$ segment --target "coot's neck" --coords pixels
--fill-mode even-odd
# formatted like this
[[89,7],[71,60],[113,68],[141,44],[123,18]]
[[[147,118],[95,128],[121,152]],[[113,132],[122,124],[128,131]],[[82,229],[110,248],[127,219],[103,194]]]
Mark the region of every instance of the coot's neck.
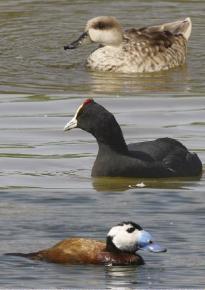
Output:
[[97,132],[94,134],[93,134],[96,139],[98,143],[99,148],[99,152],[102,151],[110,151],[122,154],[127,154],[128,152],[128,148],[123,136],[120,126],[116,122],[115,126],[111,128],[109,128],[103,132]]

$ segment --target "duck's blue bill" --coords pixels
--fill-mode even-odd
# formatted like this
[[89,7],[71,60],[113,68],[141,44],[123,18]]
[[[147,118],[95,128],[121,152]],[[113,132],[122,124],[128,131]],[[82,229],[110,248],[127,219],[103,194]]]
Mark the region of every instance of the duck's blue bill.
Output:
[[147,251],[150,251],[155,253],[166,252],[167,250],[166,248],[161,246],[155,242],[153,240],[152,236],[147,232],[143,230],[144,231],[140,231],[140,237],[139,235],[138,245],[139,249]]
[[147,250],[155,253],[166,252],[167,250],[167,249],[163,247],[156,243],[152,243],[152,244],[146,246],[140,249],[145,250]]

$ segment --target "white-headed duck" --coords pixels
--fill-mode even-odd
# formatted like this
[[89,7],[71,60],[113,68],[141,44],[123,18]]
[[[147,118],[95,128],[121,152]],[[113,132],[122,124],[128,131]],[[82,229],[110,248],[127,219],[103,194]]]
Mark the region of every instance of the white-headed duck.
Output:
[[166,252],[165,248],[154,242],[153,238],[148,232],[143,230],[141,226],[133,222],[123,222],[112,227],[107,234],[106,242],[91,239],[81,238],[72,238],[63,240],[50,248],[31,253],[23,254],[25,253],[8,253],[5,255],[15,256],[19,256],[31,259],[64,264],[93,264],[116,265],[128,265],[132,264],[139,265],[145,264],[143,258],[138,254],[138,250],[147,250],[153,252]]
[[191,33],[192,27],[191,19],[186,17],[186,19],[159,25],[145,27],[138,29],[132,28],[124,31],[116,18],[109,16],[99,16],[89,20],[86,25],[84,32],[77,40],[68,45],[64,46],[64,49],[74,49],[82,45],[92,43],[97,43],[101,46],[89,55],[86,63],[87,67],[93,70],[127,73],[132,73],[153,72],[170,69],[184,64],[186,59],[187,43]]

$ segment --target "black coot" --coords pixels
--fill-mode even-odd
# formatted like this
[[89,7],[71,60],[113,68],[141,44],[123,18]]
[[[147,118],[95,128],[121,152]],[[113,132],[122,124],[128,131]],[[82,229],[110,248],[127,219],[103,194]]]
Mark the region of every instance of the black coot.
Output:
[[169,138],[160,138],[153,141],[134,143],[127,145],[124,139],[121,129],[114,116],[102,106],[97,103],[92,99],[87,99],[78,109],[75,115],[71,121],[67,123],[64,129],[69,130],[77,127],[90,133],[96,138],[99,148],[96,160],[92,169],[92,176],[96,177],[103,176],[145,177],[149,178],[172,177],[199,176],[202,172],[202,163],[196,154],[189,152],[185,146],[175,139]]

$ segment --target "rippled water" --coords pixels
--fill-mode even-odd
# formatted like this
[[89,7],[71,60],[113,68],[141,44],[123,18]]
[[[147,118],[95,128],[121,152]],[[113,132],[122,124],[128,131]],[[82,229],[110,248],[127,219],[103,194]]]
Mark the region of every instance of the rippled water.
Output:
[[[204,210],[205,178],[203,173],[202,179],[173,179],[155,180],[108,178],[91,178],[90,173],[97,151],[97,145],[92,136],[78,129],[65,134],[62,129],[84,98],[90,95],[114,113],[123,130],[127,142],[141,141],[168,136],[176,138],[181,141],[191,150],[198,153],[204,165],[205,162],[205,127],[204,64],[205,60],[204,47],[204,1],[74,1],[0,0],[0,31],[1,35],[0,56],[0,131],[1,135],[0,154],[1,159],[0,182],[0,213],[1,243],[0,287],[19,288],[67,287],[80,288],[148,288],[203,287],[205,283],[204,272],[205,217]],[[168,21],[190,16],[193,22],[193,31],[189,46],[187,65],[168,72],[140,75],[126,75],[88,72],[83,66],[83,62],[93,47],[86,47],[67,53],[63,51],[63,45],[75,39],[83,29],[86,20],[99,14],[104,15],[113,15],[119,18],[125,27],[136,27]],[[157,240],[168,248],[168,253],[160,255],[141,253],[147,263],[142,267],[64,266],[27,260],[22,258],[3,256],[7,252],[27,252],[45,248],[66,237],[73,236],[82,236],[103,239],[110,226],[123,220],[134,220],[153,233]],[[146,188],[137,188],[135,184],[144,181]]]

